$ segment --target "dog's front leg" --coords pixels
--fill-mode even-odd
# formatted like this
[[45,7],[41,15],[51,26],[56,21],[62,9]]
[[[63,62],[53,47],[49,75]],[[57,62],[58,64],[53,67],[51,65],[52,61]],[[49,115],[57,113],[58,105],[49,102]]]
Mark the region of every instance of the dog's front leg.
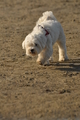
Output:
[[50,58],[53,53],[53,49],[49,48],[51,49],[47,48],[44,48],[46,49],[43,49],[41,53],[38,55],[37,62],[38,64],[42,65]]

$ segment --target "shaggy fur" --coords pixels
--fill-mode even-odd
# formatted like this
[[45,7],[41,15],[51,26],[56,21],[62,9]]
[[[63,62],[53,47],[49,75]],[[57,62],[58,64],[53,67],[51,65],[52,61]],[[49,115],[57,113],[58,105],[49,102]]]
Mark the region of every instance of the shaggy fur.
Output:
[[[49,59],[50,60],[52,61],[53,47],[54,43],[57,42],[59,50],[59,61],[63,61],[68,59],[66,51],[66,40],[63,29],[61,25],[56,19],[51,11],[46,11],[48,12],[44,12],[42,17],[40,17],[36,24],[36,25],[31,33],[27,35],[25,39],[22,44],[23,49],[27,50],[26,51],[26,55],[30,56],[34,56],[38,55],[37,62],[41,65],[43,65],[46,61],[47,63]],[[48,33],[50,34],[46,34],[46,30]]]

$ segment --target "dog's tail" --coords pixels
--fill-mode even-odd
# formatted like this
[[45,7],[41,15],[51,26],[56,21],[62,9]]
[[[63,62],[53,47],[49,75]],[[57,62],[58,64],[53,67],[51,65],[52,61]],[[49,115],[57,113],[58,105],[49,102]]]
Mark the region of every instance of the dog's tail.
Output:
[[36,25],[37,25],[47,20],[52,20],[56,21],[56,19],[52,12],[53,11],[47,11],[43,13],[43,17],[42,15],[36,23]]
[[47,17],[47,20],[56,20],[55,16],[54,16],[52,11],[47,11],[43,13],[43,16]]

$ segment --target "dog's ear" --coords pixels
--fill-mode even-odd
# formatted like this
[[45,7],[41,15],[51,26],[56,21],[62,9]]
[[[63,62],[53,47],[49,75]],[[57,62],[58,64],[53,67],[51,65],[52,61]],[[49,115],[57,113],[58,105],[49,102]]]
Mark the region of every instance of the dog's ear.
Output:
[[25,41],[23,41],[22,44],[22,48],[25,49]]

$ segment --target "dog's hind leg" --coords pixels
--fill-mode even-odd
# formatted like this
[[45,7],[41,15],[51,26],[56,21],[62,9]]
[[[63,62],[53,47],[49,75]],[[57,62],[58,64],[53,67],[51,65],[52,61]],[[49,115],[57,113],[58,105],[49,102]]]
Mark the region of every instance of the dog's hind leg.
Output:
[[57,42],[59,50],[59,61],[63,61],[68,60],[66,47],[66,40],[63,30],[62,30],[58,41]]

